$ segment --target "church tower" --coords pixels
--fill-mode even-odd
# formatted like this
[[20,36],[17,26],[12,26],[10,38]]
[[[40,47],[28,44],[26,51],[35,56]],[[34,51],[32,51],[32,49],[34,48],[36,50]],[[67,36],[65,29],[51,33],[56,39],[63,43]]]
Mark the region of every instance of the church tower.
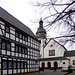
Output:
[[41,58],[44,58],[44,51],[43,47],[45,46],[46,42],[46,32],[43,26],[43,21],[41,17],[39,23],[39,28],[37,30],[36,35],[39,41],[40,40],[41,41],[40,50]]

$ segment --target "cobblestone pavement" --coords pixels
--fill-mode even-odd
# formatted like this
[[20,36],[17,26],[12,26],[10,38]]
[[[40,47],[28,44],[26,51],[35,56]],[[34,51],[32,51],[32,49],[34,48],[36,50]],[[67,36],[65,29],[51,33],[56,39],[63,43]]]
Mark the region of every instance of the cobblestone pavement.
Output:
[[62,72],[59,70],[58,69],[55,73],[53,70],[45,70],[44,72],[40,72],[40,74],[34,74],[37,75],[63,75],[67,72]]

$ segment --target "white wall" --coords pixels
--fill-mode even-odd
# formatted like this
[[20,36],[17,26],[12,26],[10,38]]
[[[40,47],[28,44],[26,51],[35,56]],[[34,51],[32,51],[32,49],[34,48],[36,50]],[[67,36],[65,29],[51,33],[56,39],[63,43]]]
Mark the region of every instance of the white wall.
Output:
[[[53,40],[51,39],[49,43],[48,43],[44,49],[44,58],[57,57],[63,57],[64,55],[64,53],[65,49],[60,45]],[[49,50],[55,50],[55,56],[49,56]],[[52,47],[50,46],[53,45]]]
[[66,58],[70,59],[69,64],[69,65],[75,66],[75,65],[73,65],[73,60],[75,60],[75,56],[70,56],[72,57],[66,57]]
[[40,50],[41,58],[45,57],[44,56],[43,53],[44,49],[43,46],[44,48],[46,39],[41,39]]
[[[41,63],[44,62],[45,63],[45,67],[47,67],[47,63],[50,62],[51,63],[51,67],[54,67],[54,62],[56,61],[58,63],[58,67],[68,67],[69,63],[69,60],[56,60],[52,61],[42,61],[40,62],[40,66],[41,68]],[[65,62],[65,64],[62,63]]]

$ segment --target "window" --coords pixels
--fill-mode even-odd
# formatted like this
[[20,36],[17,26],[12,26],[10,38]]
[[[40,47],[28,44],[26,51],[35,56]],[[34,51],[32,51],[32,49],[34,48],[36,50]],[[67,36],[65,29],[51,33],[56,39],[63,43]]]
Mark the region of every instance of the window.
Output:
[[25,54],[28,54],[28,50],[26,46],[25,49]]
[[27,42],[28,41],[28,37],[26,35],[22,35],[23,40]]
[[5,40],[2,40],[2,49],[6,49],[6,45],[5,47],[6,43]]
[[25,36],[23,34],[23,40],[25,40]]
[[3,61],[3,69],[7,69],[7,61]]
[[16,43],[16,48],[15,46],[16,49],[17,54],[18,52],[18,45]]
[[0,39],[0,50],[1,48],[1,37]]
[[11,50],[11,43],[9,42],[7,42],[7,50]]
[[49,50],[49,56],[54,56],[55,54],[55,50]]
[[4,30],[8,33],[10,33],[10,28],[7,24],[6,26],[6,30]]
[[23,37],[21,33],[20,34],[20,39],[24,38]]
[[27,61],[26,64],[26,70],[28,68],[27,65]]
[[24,55],[25,52],[24,47],[22,47],[22,52]]
[[0,44],[1,42],[1,37],[0,39]]
[[17,62],[17,67],[20,68],[20,62]]
[[16,68],[16,62],[13,62],[13,68]]
[[62,63],[65,64],[65,62]]
[[16,31],[16,37],[19,37],[19,33],[20,32]]
[[9,61],[8,64],[8,68],[11,69],[12,67],[12,61]]
[[73,60],[73,65],[75,65],[75,60]]
[[19,46],[19,53],[21,53],[21,46]]
[[23,62],[21,62],[21,68],[23,68]]
[[50,45],[50,47],[53,47],[53,45]]

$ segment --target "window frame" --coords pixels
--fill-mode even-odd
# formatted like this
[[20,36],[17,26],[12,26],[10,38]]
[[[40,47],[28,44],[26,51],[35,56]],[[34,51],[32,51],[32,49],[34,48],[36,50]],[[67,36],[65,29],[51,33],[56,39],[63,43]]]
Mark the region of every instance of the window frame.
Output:
[[6,33],[10,33],[10,26],[6,24],[5,25],[5,31]]
[[55,56],[55,49],[51,50],[49,50],[49,56]]
[[[4,50],[6,49],[6,40],[2,39],[2,47],[1,48]],[[3,43],[5,43],[3,44]],[[4,45],[5,44],[5,45]]]
[[[7,41],[6,42],[6,48],[9,52],[11,49],[11,42]],[[9,49],[9,47],[10,47],[10,48]]]

